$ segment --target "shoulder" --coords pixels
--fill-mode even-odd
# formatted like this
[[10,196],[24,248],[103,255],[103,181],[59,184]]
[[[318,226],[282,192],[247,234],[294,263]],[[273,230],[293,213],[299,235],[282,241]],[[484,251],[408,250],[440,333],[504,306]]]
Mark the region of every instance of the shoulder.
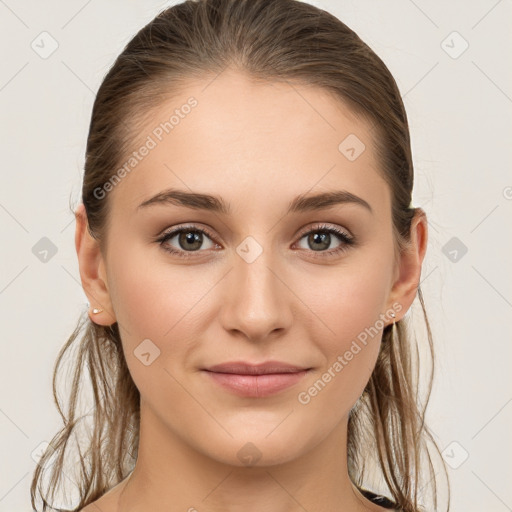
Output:
[[101,498],[80,509],[78,512],[114,512],[115,508],[112,506],[102,502]]
[[117,512],[117,492],[113,492],[111,490],[92,503],[90,503],[83,508],[77,512]]
[[100,510],[102,510],[95,504],[98,502],[94,502],[79,510],[78,512],[97,512]]
[[94,502],[90,503],[83,508],[77,512],[118,512],[118,502],[119,496],[123,489],[128,479],[124,479],[109,490]]
[[81,509],[77,512],[116,512],[116,506],[112,503],[105,501],[100,498]]

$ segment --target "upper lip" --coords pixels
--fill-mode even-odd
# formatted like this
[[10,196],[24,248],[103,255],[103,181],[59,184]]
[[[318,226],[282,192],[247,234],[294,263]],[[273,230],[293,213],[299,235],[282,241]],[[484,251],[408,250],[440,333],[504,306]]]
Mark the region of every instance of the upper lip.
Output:
[[215,365],[203,369],[210,372],[253,375],[285,373],[294,373],[306,370],[310,368],[302,367],[279,361],[267,361],[262,363],[256,364],[240,361],[234,361]]

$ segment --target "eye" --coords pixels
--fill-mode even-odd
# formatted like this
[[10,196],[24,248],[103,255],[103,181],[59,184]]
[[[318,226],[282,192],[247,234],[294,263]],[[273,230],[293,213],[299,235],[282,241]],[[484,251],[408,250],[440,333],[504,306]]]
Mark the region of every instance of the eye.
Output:
[[[307,249],[310,249],[315,252],[327,253],[326,256],[334,256],[349,249],[351,245],[355,245],[355,238],[344,231],[336,227],[331,227],[327,225],[323,224],[302,234],[301,239],[306,238]],[[329,248],[329,247],[333,241],[333,234],[341,243],[335,248],[327,251],[323,249]],[[320,257],[325,256],[322,253]]]
[[[212,238],[207,231],[196,226],[183,226],[166,233],[162,237],[157,240],[164,250],[180,257],[191,257],[187,252],[196,252],[200,250],[204,242],[205,238],[210,239]],[[169,243],[176,237],[177,248]],[[209,249],[215,245],[211,241]]]

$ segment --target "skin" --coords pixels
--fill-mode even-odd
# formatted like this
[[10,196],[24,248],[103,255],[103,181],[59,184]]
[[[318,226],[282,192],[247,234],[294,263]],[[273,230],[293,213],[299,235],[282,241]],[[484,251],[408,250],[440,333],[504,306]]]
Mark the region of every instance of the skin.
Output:
[[[347,512],[385,510],[363,497],[348,477],[346,445],[348,415],[369,380],[380,349],[382,330],[306,405],[298,402],[298,393],[311,387],[350,347],[355,338],[395,304],[401,305],[395,321],[403,317],[415,298],[427,242],[427,222],[423,211],[413,219],[411,249],[395,258],[392,232],[390,191],[380,174],[368,125],[332,96],[315,87],[257,82],[238,71],[226,70],[212,82],[211,78],[195,82],[153,111],[140,133],[140,141],[192,95],[199,103],[105,198],[111,202],[111,218],[103,252],[87,231],[84,207],[77,208],[76,245],[82,284],[92,306],[104,310],[90,319],[103,326],[119,322],[126,361],[141,395],[141,437],[135,471],[100,499],[83,509],[87,512],[202,511],[286,512],[332,510]],[[258,362],[273,359],[312,368],[300,383],[268,397],[243,398],[221,387],[198,368],[237,359]],[[221,196],[234,210],[228,215],[164,204],[136,210],[141,202],[169,187]],[[295,196],[344,189],[368,201],[374,213],[356,204],[341,204],[322,210],[285,215],[286,207]],[[166,252],[154,238],[171,228],[191,223],[209,231],[197,252],[174,237],[165,244],[192,255],[187,260]],[[316,250],[306,233],[323,223],[354,235],[358,242],[339,254],[327,254],[345,243],[332,234],[324,249]],[[337,148],[346,135],[355,133],[367,148],[351,162]],[[159,348],[160,356],[146,367],[133,353],[146,338]],[[259,257],[249,264],[235,250],[250,235],[263,249]],[[256,447],[260,459],[251,467],[236,454],[249,442]]]

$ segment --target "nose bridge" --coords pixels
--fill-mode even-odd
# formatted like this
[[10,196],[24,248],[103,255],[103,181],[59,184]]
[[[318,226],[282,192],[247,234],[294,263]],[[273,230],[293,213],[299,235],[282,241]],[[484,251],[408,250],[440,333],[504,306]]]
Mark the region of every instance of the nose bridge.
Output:
[[278,265],[270,247],[264,247],[252,237],[247,237],[237,248],[234,257],[233,270],[230,274],[230,282],[229,291],[225,299],[223,316],[226,329],[234,329],[244,332],[248,338],[260,339],[269,335],[273,330],[286,327],[291,318],[286,287],[276,274]]

